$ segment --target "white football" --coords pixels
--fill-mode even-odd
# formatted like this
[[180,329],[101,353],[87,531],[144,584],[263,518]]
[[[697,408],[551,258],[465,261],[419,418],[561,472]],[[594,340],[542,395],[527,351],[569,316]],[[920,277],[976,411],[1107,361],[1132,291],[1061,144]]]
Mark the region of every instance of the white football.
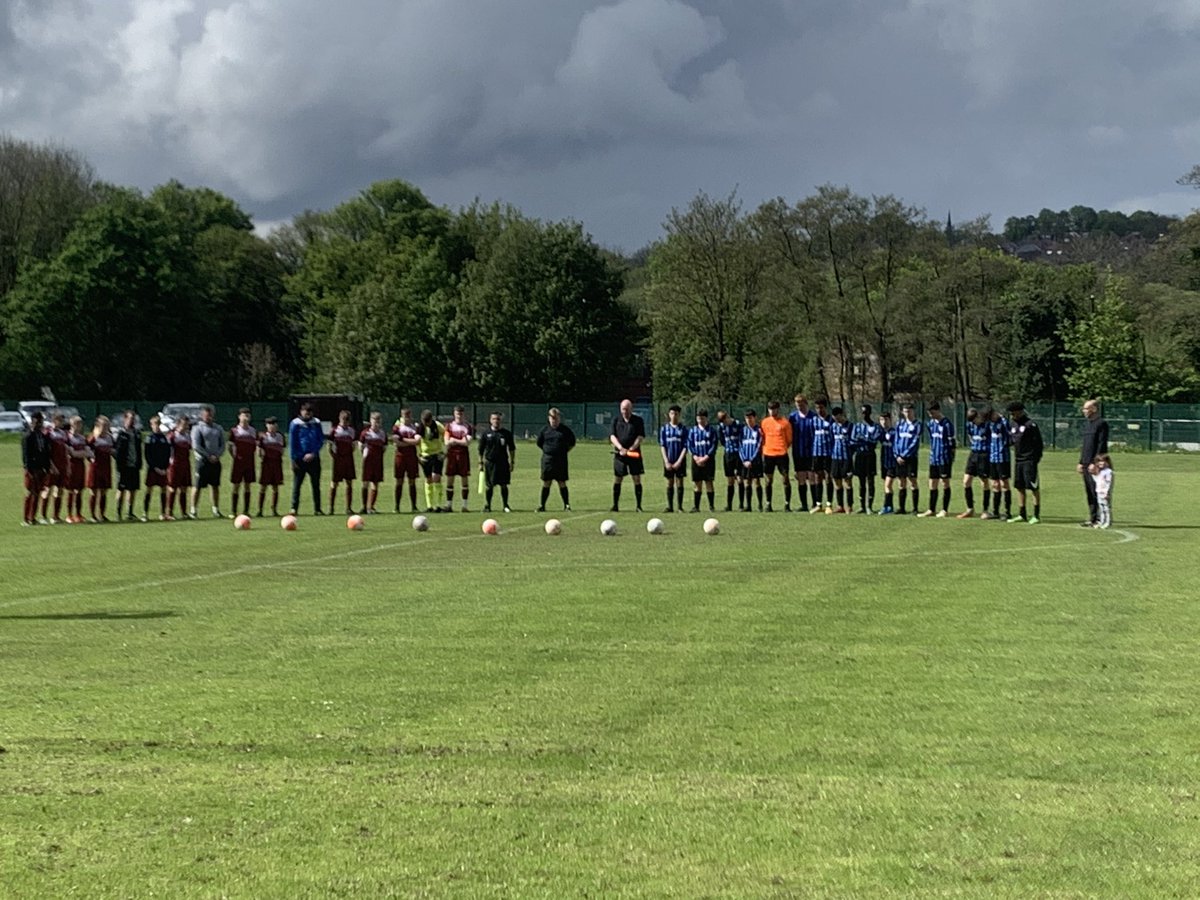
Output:
[[715,518],[707,518],[703,524],[704,532],[710,535],[715,535],[719,533],[720,529],[720,522]]
[[648,532],[655,535],[662,534],[665,529],[665,524],[661,518],[652,518],[647,523],[646,527]]
[[412,521],[412,528],[420,532],[423,532],[428,530],[429,525],[427,517],[423,515],[416,515]]
[[561,533],[562,529],[562,524],[560,520],[551,518],[545,524],[545,532],[549,535],[557,535]]
[[600,531],[603,535],[610,536],[617,534],[617,523],[611,519],[605,519],[600,525]]

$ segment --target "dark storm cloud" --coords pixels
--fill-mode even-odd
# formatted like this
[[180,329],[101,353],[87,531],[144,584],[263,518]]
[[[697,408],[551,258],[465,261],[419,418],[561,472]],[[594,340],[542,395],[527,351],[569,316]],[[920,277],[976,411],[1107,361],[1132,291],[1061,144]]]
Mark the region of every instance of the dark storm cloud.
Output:
[[225,190],[263,219],[283,219],[304,208],[327,208],[378,177],[406,177],[447,205],[498,197],[544,217],[581,219],[604,242],[631,248],[654,236],[666,212],[701,190],[720,195],[736,186],[747,205],[777,194],[796,200],[827,180],[865,192],[893,192],[940,215],[992,212],[997,219],[1046,206],[1142,204],[1182,212],[1198,198],[1172,182],[1200,158],[1200,7],[1192,0],[1149,0],[1135,7],[1118,0],[1077,0],[1049,7],[1033,0],[842,0],[555,0],[359,0],[338,5],[316,0],[121,0],[113,2],[0,0],[0,131],[32,139],[53,139],[82,150],[106,179],[148,187],[171,176]]

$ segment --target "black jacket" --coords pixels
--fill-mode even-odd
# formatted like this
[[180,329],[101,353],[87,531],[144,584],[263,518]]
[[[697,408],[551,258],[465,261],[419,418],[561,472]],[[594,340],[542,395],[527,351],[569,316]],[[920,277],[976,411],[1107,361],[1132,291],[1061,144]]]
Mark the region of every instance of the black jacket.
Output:
[[1081,433],[1082,442],[1079,463],[1085,466],[1090,465],[1098,455],[1108,453],[1109,425],[1104,419],[1098,417],[1093,420],[1085,420]]
[[140,469],[142,465],[142,444],[140,430],[122,428],[117,433],[115,440],[114,456],[119,467],[127,469]]
[[27,471],[35,473],[43,473],[48,472],[51,466],[51,442],[45,431],[40,428],[35,428],[25,435],[22,441],[22,452],[23,466]]

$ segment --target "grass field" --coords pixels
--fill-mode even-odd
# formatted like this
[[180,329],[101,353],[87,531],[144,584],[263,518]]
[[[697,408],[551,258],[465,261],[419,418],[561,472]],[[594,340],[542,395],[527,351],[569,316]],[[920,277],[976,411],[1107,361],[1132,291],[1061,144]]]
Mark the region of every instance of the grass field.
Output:
[[1114,532],[1078,529],[1083,499],[1071,456],[1053,453],[1044,463],[1044,524],[725,513],[720,536],[703,535],[699,517],[675,514],[657,538],[643,524],[663,506],[658,469],[648,478],[647,515],[621,512],[617,537],[597,533],[611,499],[608,457],[598,445],[573,454],[573,506],[560,537],[545,536],[536,505],[535,451],[521,446],[514,505],[496,538],[479,534],[480,513],[434,516],[428,534],[413,532],[408,515],[371,517],[364,532],[348,533],[341,518],[305,518],[293,534],[264,519],[246,534],[218,521],[21,529],[19,448],[0,442],[0,761],[0,895],[7,897],[1192,897],[1200,895],[1200,618],[1197,614],[1197,458],[1179,455],[1118,456]]

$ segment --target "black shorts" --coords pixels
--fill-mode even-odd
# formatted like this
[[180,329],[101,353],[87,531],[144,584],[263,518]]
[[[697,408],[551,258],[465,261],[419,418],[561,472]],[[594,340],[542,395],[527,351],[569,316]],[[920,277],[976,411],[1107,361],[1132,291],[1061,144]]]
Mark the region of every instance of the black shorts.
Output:
[[692,472],[692,481],[696,483],[710,483],[714,481],[715,477],[715,460],[711,455],[705,464],[698,464],[693,460],[691,468]]
[[614,454],[613,463],[614,476],[618,477],[633,476],[641,476],[644,472],[643,458],[637,457],[622,456]]
[[135,491],[140,489],[140,468],[123,467],[118,467],[118,482],[117,487],[118,491]]
[[783,476],[787,477],[789,470],[789,460],[787,455],[772,455],[763,457],[763,461],[764,473],[768,476],[772,476],[776,471],[781,472]]
[[832,459],[830,462],[830,476],[832,480],[839,481],[849,480],[850,476],[850,460],[846,459]]
[[758,479],[762,477],[763,473],[763,458],[759,456],[753,459],[748,466],[743,462],[740,467],[741,475],[743,479]]
[[890,479],[895,479],[897,476],[897,468],[894,464],[889,466],[884,466],[882,469],[882,477]]
[[195,479],[194,486],[199,489],[207,487],[219,487],[221,482],[221,473],[222,467],[220,462],[214,462],[206,459],[198,462],[195,471]]
[[729,453],[725,453],[723,457],[724,465],[724,473],[727,478],[737,478],[742,476],[743,472],[740,457],[735,454]]
[[986,478],[988,474],[988,454],[984,451],[972,451],[968,457],[965,472],[966,476]]
[[435,476],[441,476],[443,472],[444,457],[438,453],[419,460],[422,471],[425,478],[429,479]]
[[810,471],[817,473],[829,473],[831,466],[831,461],[830,457],[820,456],[813,456],[811,462],[811,466]]
[[873,451],[861,451],[854,454],[852,469],[855,476],[863,478],[871,478],[875,477],[877,470],[877,457]]
[[663,472],[664,478],[671,480],[676,479],[685,480],[687,476],[687,463],[686,460],[677,468],[669,468],[664,465]]
[[554,481],[565,482],[568,480],[568,463],[566,458],[558,459],[543,455],[541,462],[541,481],[546,482]]
[[905,458],[897,457],[896,473],[898,478],[918,478],[918,457],[914,454],[913,456]]
[[991,481],[1005,481],[1010,479],[1011,475],[1011,463],[1007,462],[999,463],[989,462],[988,471],[988,476]]
[[511,482],[511,469],[507,462],[501,463],[484,463],[485,480],[487,484],[495,486],[508,486]]
[[948,479],[951,477],[952,467],[952,463],[938,464],[931,463],[928,468],[928,476],[930,480]]
[[810,455],[802,455],[793,449],[792,457],[794,470],[798,473],[812,471],[813,467],[813,457]]
[[1019,490],[1040,490],[1040,485],[1038,478],[1038,463],[1029,461],[1017,461],[1015,468],[1015,477],[1012,485]]

